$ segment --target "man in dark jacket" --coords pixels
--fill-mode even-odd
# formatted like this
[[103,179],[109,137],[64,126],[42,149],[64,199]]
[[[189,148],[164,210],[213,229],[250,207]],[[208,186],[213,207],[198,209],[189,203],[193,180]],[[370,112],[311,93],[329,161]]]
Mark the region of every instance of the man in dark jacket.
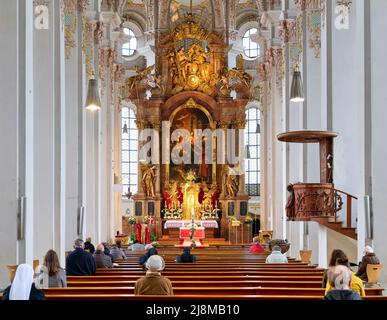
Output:
[[84,244],[84,250],[88,250],[91,254],[94,254],[95,250],[95,248],[93,244],[91,242],[91,237],[87,237],[89,238],[86,238],[86,240]]
[[183,253],[179,256],[177,256],[176,261],[178,263],[195,263],[196,261],[196,256],[191,254],[190,252],[190,248],[187,247],[183,249]]
[[368,246],[366,246],[364,250],[364,255],[357,271],[356,276],[360,277],[363,281],[368,282],[367,271],[367,265],[370,264],[380,264],[379,260],[376,256],[374,252],[372,247]]
[[106,255],[104,252],[104,245],[102,244],[98,244],[95,252],[94,257],[97,269],[98,268],[112,268],[113,266],[112,260],[110,256]]
[[92,255],[84,250],[84,244],[82,239],[77,239],[74,243],[74,251],[69,254],[66,260],[66,274],[69,276],[90,276],[95,274],[96,270],[96,264],[94,259]]
[[330,268],[327,275],[331,288],[328,292],[324,298],[324,300],[363,300],[355,291],[351,290],[351,280],[352,274],[349,268],[343,265],[339,265]]

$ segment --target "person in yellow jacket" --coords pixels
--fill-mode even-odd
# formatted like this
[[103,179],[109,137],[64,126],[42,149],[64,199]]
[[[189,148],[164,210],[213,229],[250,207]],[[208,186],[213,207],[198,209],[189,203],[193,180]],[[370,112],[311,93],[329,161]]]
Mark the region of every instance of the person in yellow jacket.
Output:
[[[354,272],[351,272],[351,289],[357,293],[360,297],[365,297],[365,291],[362,280],[358,277],[356,276]],[[329,281],[328,280],[325,292],[325,296],[331,288]]]
[[[343,265],[349,268],[350,270],[349,261],[347,256],[342,250],[338,249],[336,249],[332,251],[331,257],[329,265],[331,267],[339,265]],[[356,276],[354,272],[351,272],[351,289],[357,293],[362,297],[365,297],[365,291],[364,286],[362,280],[358,277]],[[325,287],[325,283],[326,283],[326,287],[325,294],[331,289],[329,282],[324,279],[323,283],[323,287]]]

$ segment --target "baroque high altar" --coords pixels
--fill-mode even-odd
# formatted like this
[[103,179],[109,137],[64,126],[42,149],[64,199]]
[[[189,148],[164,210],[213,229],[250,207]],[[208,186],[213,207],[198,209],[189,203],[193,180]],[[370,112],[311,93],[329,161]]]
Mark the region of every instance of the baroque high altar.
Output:
[[[245,108],[251,96],[251,76],[244,71],[242,55],[237,58],[237,67],[232,69],[226,68],[228,47],[220,34],[206,30],[189,14],[184,21],[173,30],[160,35],[155,46],[156,64],[127,79],[123,91],[123,99],[129,100],[136,105],[136,121],[139,132],[148,128],[160,131],[163,123],[168,123],[171,134],[175,129],[184,129],[191,134],[186,139],[192,140],[191,157],[202,157],[202,147],[199,152],[194,145],[194,130],[198,129],[223,130],[225,137],[227,129],[235,129],[236,133],[245,127]],[[160,152],[159,160],[148,165],[139,160],[138,193],[133,197],[135,204],[135,215],[139,217],[147,215],[155,218],[158,237],[169,233],[163,226],[168,218],[190,220],[193,207],[195,220],[213,219],[217,221],[219,227],[212,233],[205,233],[210,237],[218,237],[231,238],[229,223],[230,216],[243,221],[247,213],[248,196],[244,188],[244,175],[232,174],[240,165],[217,164],[216,136],[213,140],[211,156],[212,163],[203,160],[201,164],[176,164],[171,160],[166,163],[162,163],[162,153],[166,150],[172,150],[177,142],[170,139],[154,142]],[[235,99],[230,96],[233,90],[236,95]],[[139,151],[144,143],[139,142]]]

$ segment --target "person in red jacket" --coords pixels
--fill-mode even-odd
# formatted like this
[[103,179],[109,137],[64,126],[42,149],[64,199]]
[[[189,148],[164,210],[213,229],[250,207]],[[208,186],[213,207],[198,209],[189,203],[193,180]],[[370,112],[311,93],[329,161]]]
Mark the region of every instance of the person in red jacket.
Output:
[[250,246],[249,251],[251,253],[263,253],[265,251],[263,246],[258,242],[258,237],[254,237],[253,240],[253,244]]

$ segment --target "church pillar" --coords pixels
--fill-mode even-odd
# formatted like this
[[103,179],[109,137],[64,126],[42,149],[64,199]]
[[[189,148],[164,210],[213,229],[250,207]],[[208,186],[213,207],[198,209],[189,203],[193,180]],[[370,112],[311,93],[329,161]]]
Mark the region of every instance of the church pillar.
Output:
[[[20,217],[20,207],[17,200],[26,196],[24,175],[25,169],[25,134],[26,118],[24,106],[28,95],[26,80],[26,28],[26,22],[32,23],[31,19],[27,20],[25,16],[26,10],[25,1],[6,0],[1,2],[0,19],[0,29],[2,33],[2,42],[6,49],[0,51],[0,94],[2,102],[0,122],[0,143],[2,155],[0,159],[0,184],[2,188],[0,200],[0,207],[2,208],[0,228],[0,241],[3,248],[0,258],[0,265],[15,265],[25,261],[25,240],[18,237],[18,214]],[[3,266],[0,270],[0,287],[6,287],[10,282],[7,269]]]

